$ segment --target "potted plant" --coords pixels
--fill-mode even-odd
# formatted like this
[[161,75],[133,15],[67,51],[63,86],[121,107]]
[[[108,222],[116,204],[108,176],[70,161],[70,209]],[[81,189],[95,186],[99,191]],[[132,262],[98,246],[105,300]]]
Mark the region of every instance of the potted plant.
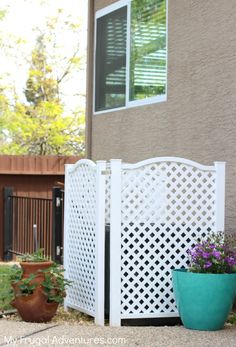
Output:
[[45,322],[50,321],[55,314],[59,304],[62,303],[66,294],[65,289],[71,283],[64,278],[62,266],[51,261],[44,257],[43,250],[39,250],[31,255],[26,255],[22,257],[22,261],[20,263],[20,267],[12,279],[12,286],[14,294],[14,299],[10,304],[17,309],[19,314],[24,321],[31,322]]
[[183,323],[186,328],[198,330],[217,330],[222,329],[232,307],[236,292],[236,250],[225,240],[222,233],[210,235],[207,239],[198,242],[188,252],[190,260],[190,267],[187,269],[176,269],[172,271],[173,289],[178,310]]
[[47,269],[52,266],[55,263],[43,255],[45,254],[43,249],[38,249],[37,251],[31,254],[26,254],[21,256],[20,259],[20,265],[22,269],[23,273],[22,278],[27,278],[34,273],[35,277],[33,281],[35,283],[40,283],[43,281],[44,277],[43,270]]

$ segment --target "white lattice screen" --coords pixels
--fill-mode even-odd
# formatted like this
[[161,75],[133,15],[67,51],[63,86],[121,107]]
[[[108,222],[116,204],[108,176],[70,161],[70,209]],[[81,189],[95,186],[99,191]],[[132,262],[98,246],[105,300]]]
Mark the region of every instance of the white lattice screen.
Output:
[[110,164],[103,162],[94,163],[88,160],[82,160],[74,165],[68,165],[66,172],[65,228],[65,265],[67,278],[73,281],[73,285],[68,291],[66,306],[73,307],[94,316],[99,324],[104,324],[104,295],[105,223],[110,226],[110,258],[109,262],[110,280],[110,325],[119,325],[122,318],[168,317],[176,316],[177,312],[172,291],[171,269],[187,265],[186,252],[198,237],[203,237],[211,231],[224,231],[224,205],[225,163],[217,163],[213,166],[204,166],[185,159],[168,157],[169,158],[156,158],[135,164],[124,164],[119,160],[111,160]]
[[[98,231],[99,218],[98,214],[104,199],[105,191],[103,197],[98,196],[99,184],[99,178],[101,178],[101,173],[98,169],[96,164],[88,160],[82,160],[74,165],[68,165],[66,173],[66,189],[65,194],[66,198],[65,209],[65,261],[66,275],[72,282],[72,286],[68,288],[65,306],[78,309],[91,315],[96,316],[97,297],[98,285],[97,277],[98,269],[98,261],[97,257],[98,245]],[[104,259],[104,254],[103,249],[100,249],[101,255]],[[105,207],[103,212],[103,219],[105,212]],[[101,226],[104,227],[104,220]]]
[[121,208],[121,307],[121,318],[131,318],[144,316],[169,316],[177,312],[172,291],[171,274],[171,269],[188,265],[186,251],[192,246],[196,238],[205,236],[209,232],[215,230],[215,203],[216,199],[215,188],[215,171],[204,171],[189,165],[173,162],[162,162],[142,166],[137,169],[122,169]]
[[[120,180],[116,189],[116,195],[120,194],[120,198],[111,197],[111,211],[115,211],[115,205],[122,211],[118,216],[111,220],[111,245],[116,245],[116,258],[111,267],[111,271],[120,274],[120,284],[111,278],[111,325],[119,325],[121,319],[130,318],[169,317],[178,315],[172,290],[171,269],[175,268],[186,267],[188,261],[187,256],[187,251],[194,243],[198,237],[202,238],[209,232],[224,230],[224,163],[215,163],[215,166],[204,166],[191,161],[179,158],[157,158],[134,164],[120,164]],[[120,244],[117,235],[117,223],[120,223]],[[112,168],[111,185],[116,184],[112,177],[115,168]],[[117,299],[118,295],[120,299],[120,307],[118,308]]]
[[111,182],[110,167],[111,166],[107,165],[107,171],[105,185],[105,221],[106,225],[110,225],[110,211],[111,189]]

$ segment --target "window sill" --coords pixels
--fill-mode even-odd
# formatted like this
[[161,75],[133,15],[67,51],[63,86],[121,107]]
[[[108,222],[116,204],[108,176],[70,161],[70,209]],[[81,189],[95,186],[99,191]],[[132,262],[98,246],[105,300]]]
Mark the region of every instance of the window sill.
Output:
[[139,100],[134,101],[130,102],[125,106],[111,109],[107,109],[102,111],[93,112],[94,117],[95,116],[118,111],[125,110],[136,107],[141,106],[146,106],[151,105],[157,103],[166,102],[167,100],[167,94],[156,97],[155,97]]

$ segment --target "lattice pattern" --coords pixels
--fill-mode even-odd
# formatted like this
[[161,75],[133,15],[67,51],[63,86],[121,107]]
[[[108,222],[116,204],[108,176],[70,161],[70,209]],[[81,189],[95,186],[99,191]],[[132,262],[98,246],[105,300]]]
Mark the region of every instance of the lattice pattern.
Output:
[[122,289],[121,296],[121,317],[125,318],[146,315],[164,316],[177,312],[172,291],[171,269],[187,265],[186,251],[194,242],[198,236],[204,236],[209,232],[214,230],[215,222],[215,171],[203,171],[189,165],[173,162],[161,162],[147,165],[135,170],[122,170],[122,234],[121,285]]
[[[109,173],[107,176],[106,174],[105,189],[105,224],[108,225],[110,224],[110,209],[111,191],[111,176]],[[108,168],[109,170],[109,165]]]
[[96,261],[95,254],[96,244],[95,235],[96,213],[96,166],[91,161],[90,165],[88,161],[80,165],[74,170],[69,173],[69,186],[67,192],[68,197],[66,209],[67,217],[67,255],[67,277],[74,282],[67,292],[67,302],[68,306],[76,307],[85,311],[95,316],[95,290]]

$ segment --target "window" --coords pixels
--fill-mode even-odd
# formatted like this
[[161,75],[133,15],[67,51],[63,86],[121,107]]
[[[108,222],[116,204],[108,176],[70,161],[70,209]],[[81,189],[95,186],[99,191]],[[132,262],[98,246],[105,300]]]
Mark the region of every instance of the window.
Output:
[[122,0],[96,13],[96,33],[95,37],[96,41],[95,60],[95,107],[94,111],[97,112],[119,108],[133,106],[166,100],[167,59],[166,38],[166,0]]

